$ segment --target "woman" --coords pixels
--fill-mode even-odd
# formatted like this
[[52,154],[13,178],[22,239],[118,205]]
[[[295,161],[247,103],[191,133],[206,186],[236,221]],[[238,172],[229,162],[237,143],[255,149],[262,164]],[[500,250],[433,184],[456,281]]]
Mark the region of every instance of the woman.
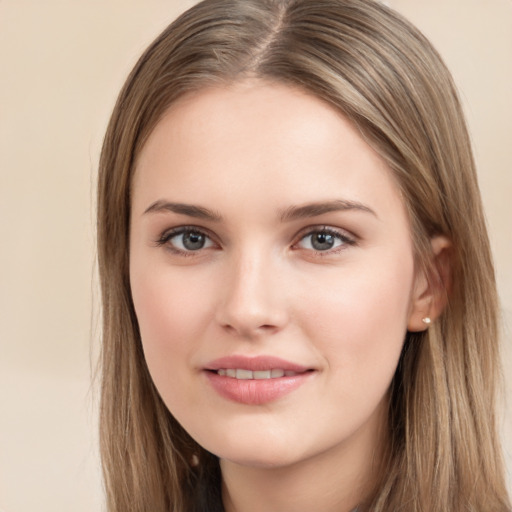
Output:
[[101,159],[98,196],[98,242],[104,313],[101,445],[109,511],[347,511],[503,511],[510,510],[494,417],[496,377],[498,373],[497,303],[492,263],[470,146],[461,108],[449,73],[427,40],[396,13],[371,0],[207,0],[190,9],[161,34],[142,56],[120,94],[106,136]]

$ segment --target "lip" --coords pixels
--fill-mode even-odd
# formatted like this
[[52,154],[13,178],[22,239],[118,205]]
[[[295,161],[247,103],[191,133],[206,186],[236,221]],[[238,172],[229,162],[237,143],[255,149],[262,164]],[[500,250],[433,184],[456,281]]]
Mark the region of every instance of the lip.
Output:
[[233,355],[231,356],[223,357],[210,362],[205,366],[205,370],[209,370],[216,371],[223,368],[236,368],[254,371],[259,371],[277,368],[298,373],[302,373],[312,369],[305,366],[288,361],[277,357],[264,355],[262,356],[254,356],[252,357],[240,355]]
[[[306,383],[315,372],[314,369],[279,358],[272,356],[262,356],[250,357],[238,355],[233,355],[213,360],[205,366],[204,372],[210,384],[219,395],[228,400],[247,405],[260,405],[278,400]],[[218,375],[217,370],[229,368],[257,371],[276,369],[293,372],[296,374],[276,378],[256,380],[240,380],[235,378]]]

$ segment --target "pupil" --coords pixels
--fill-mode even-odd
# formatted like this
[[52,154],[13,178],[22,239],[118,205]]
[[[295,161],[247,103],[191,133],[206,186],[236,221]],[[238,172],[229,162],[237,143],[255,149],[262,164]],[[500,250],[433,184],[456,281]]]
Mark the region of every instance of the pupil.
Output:
[[190,232],[183,235],[183,244],[186,249],[191,250],[196,250],[200,249],[204,246],[205,240],[205,236],[200,233],[194,232]]
[[330,233],[321,232],[314,235],[312,241],[312,246],[317,250],[327,250],[333,247],[334,243],[334,238]]

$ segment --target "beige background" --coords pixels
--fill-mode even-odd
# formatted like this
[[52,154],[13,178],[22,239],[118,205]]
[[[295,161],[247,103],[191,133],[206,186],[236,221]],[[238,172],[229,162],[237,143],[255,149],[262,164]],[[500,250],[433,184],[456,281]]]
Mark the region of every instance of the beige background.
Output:
[[[94,183],[101,139],[117,92],[139,53],[174,16],[195,2],[177,0],[0,0],[0,487],[0,508],[7,512],[81,512],[102,510],[102,494],[96,445],[95,391],[91,386],[91,368],[98,342],[98,308],[94,240]],[[502,421],[509,470],[508,477],[512,484],[512,263],[512,171],[512,0],[391,0],[386,2],[408,16],[432,39],[446,59],[460,86],[476,148],[482,189],[496,258],[505,324],[505,358],[508,387],[507,418]]]

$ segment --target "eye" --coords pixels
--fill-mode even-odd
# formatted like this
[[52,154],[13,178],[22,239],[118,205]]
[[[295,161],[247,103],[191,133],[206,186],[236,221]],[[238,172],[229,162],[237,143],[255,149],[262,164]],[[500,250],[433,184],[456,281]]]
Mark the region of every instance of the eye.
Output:
[[325,252],[335,250],[346,245],[352,245],[356,242],[343,233],[333,229],[325,227],[311,230],[303,236],[296,245],[298,248],[320,252]]
[[186,253],[195,252],[212,247],[215,245],[211,238],[203,232],[195,228],[182,227],[167,231],[163,234],[157,242],[158,245],[167,245],[174,251],[180,253]]

